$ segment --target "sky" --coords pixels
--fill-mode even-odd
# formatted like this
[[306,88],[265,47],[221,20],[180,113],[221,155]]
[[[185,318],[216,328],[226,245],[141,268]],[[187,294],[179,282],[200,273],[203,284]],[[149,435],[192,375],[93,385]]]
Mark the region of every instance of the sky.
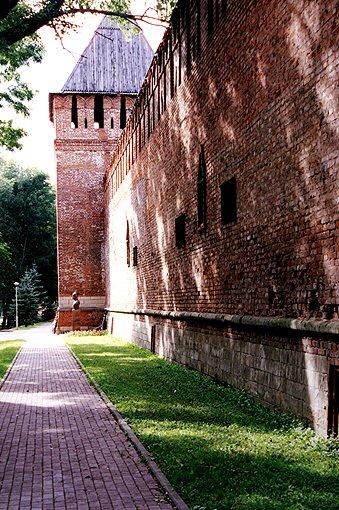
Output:
[[[73,32],[64,38],[63,47],[55,37],[53,30],[45,27],[39,32],[46,48],[46,52],[41,63],[32,65],[22,70],[22,75],[33,90],[37,91],[33,100],[29,103],[30,117],[15,116],[13,111],[6,112],[6,116],[14,119],[15,125],[24,128],[29,135],[22,139],[23,149],[12,152],[0,148],[0,154],[6,158],[16,160],[22,167],[35,167],[49,174],[52,183],[55,182],[54,133],[54,129],[49,119],[48,96],[49,92],[59,92],[66,81],[93,35],[100,22],[101,16],[80,16],[76,21],[83,25],[77,32]],[[163,29],[143,24],[144,34],[155,51],[163,36]],[[143,0],[135,0],[131,12],[138,13],[143,12],[150,2]]]

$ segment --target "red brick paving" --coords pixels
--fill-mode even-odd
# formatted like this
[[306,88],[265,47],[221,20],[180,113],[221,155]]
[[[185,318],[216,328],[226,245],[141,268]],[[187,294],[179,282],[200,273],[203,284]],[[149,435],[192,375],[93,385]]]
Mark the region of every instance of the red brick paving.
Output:
[[175,507],[165,500],[162,490],[99,396],[90,385],[66,347],[58,346],[43,348],[28,345],[20,353],[0,392],[0,510],[87,510],[171,510]]

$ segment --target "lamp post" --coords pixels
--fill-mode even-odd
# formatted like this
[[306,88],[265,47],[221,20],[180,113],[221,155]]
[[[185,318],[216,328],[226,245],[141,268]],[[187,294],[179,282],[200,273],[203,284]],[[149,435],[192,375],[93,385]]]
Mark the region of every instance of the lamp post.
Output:
[[18,319],[18,288],[19,284],[18,282],[14,282],[15,289],[15,293],[16,309],[16,329],[18,329],[19,322]]

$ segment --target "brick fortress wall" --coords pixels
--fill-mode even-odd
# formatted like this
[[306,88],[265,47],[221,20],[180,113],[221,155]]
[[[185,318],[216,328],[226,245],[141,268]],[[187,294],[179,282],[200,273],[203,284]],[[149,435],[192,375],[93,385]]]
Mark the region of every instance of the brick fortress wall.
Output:
[[338,179],[337,154],[338,114],[335,92],[338,63],[335,42],[337,34],[335,1],[310,2],[260,1],[198,1],[180,2],[168,31],[155,57],[106,175],[105,236],[106,303],[109,314],[109,328],[114,334],[139,343],[175,361],[189,365],[223,381],[247,388],[260,400],[307,418],[318,431],[326,432],[330,420],[328,410],[331,389],[330,376],[339,365],[338,280]]
[[[78,291],[81,304],[81,330],[97,326],[101,323],[105,301],[105,279],[102,261],[102,250],[104,230],[104,218],[103,211],[105,170],[110,160],[113,148],[121,133],[120,124],[120,96],[103,95],[103,128],[94,123],[94,95],[53,94],[53,115],[56,135],[55,144],[57,167],[58,250],[59,320],[59,331],[71,330],[72,291]],[[126,107],[131,108],[134,98],[126,97]],[[76,126],[72,119],[76,121]]]

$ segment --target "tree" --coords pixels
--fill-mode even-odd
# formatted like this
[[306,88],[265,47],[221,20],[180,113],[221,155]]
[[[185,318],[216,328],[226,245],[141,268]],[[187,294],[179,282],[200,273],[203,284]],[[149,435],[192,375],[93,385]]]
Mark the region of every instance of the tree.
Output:
[[9,302],[13,295],[13,288],[12,281],[14,282],[15,267],[12,261],[12,254],[9,246],[7,243],[3,242],[1,232],[0,235],[0,316],[1,312],[5,312],[4,321],[4,325],[7,322],[6,309],[3,310],[3,303]]
[[[18,288],[18,308],[19,324],[27,326],[35,323],[40,320],[41,312],[45,306],[46,300],[46,295],[41,284],[40,276],[35,265],[31,268],[26,270],[23,276],[20,280]],[[10,309],[10,318],[13,323],[16,312],[16,300],[13,298]]]
[[[20,71],[23,65],[28,65],[32,62],[40,62],[43,54],[43,47],[37,36],[33,35],[8,47],[0,44],[0,108],[8,106],[16,112],[27,116],[29,111],[26,103],[33,98],[33,93],[27,85],[22,80],[20,76]],[[19,140],[27,133],[21,128],[14,128],[12,120],[0,119],[0,145],[12,150],[21,147]]]
[[6,162],[0,159],[0,243],[3,247],[0,257],[0,297],[5,318],[3,324],[5,328],[8,309],[14,291],[13,282],[20,279],[26,270],[35,264],[39,273],[42,277],[50,306],[56,300],[57,290],[56,243],[56,225],[55,192],[48,181],[48,176],[41,172],[31,169],[23,169],[13,162]]
[[158,0],[156,3],[156,9],[161,17],[152,15],[148,9],[144,13],[138,14],[133,14],[129,12],[130,0],[22,0],[2,0],[2,4],[0,8],[0,47],[6,47],[34,34],[43,26],[50,26],[58,32],[62,34],[67,29],[72,28],[71,17],[78,13],[88,13],[109,15],[118,17],[135,22],[142,20],[151,23],[167,22],[169,16],[172,9],[177,2],[173,0]]

